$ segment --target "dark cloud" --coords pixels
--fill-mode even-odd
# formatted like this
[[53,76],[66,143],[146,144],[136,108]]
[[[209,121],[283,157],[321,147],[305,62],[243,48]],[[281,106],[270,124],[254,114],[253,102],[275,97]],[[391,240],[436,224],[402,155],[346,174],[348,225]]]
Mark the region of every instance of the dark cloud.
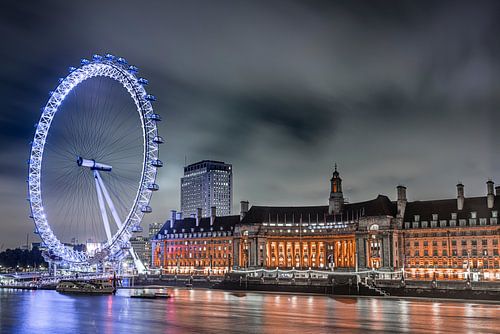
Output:
[[[316,99],[305,100],[294,96],[283,95],[270,97],[266,96],[239,96],[235,98],[220,99],[220,106],[219,121],[212,125],[211,129],[216,136],[199,147],[196,153],[201,155],[206,154],[220,156],[226,156],[230,159],[236,158],[247,153],[247,150],[251,148],[256,136],[262,131],[267,131],[287,142],[287,146],[294,147],[298,150],[308,150],[317,145],[321,145],[323,138],[334,135],[340,113],[334,111],[334,104],[329,105],[327,101]],[[271,141],[267,144],[274,147],[277,142]]]
[[500,158],[497,129],[500,85],[499,3],[494,1],[367,1],[286,1],[210,2],[122,1],[119,6],[111,2],[81,1],[55,1],[37,5],[8,0],[0,5],[0,30],[2,35],[0,93],[3,102],[0,114],[0,209],[2,213],[0,241],[15,247],[31,230],[25,198],[26,159],[39,112],[60,77],[67,74],[67,68],[95,52],[120,54],[139,66],[141,74],[151,80],[149,90],[159,98],[155,109],[165,117],[160,129],[167,142],[160,153],[167,166],[160,173],[161,189],[153,199],[154,213],[150,220],[163,220],[170,209],[179,207],[179,180],[185,160],[220,159],[233,163],[235,176],[235,205],[241,199],[248,199],[251,203],[291,205],[326,203],[330,173],[335,160],[340,164],[346,195],[352,201],[365,200],[380,193],[393,195],[396,184],[407,184],[410,198],[432,198],[454,195],[454,185],[459,179],[465,183],[467,194],[484,194],[484,180],[497,177]]

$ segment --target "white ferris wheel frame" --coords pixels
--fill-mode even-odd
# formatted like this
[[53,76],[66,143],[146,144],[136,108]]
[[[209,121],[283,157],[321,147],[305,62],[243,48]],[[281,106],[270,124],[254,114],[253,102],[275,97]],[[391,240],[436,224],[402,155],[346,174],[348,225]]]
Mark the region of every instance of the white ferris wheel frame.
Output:
[[[28,188],[31,213],[37,232],[51,253],[63,261],[78,264],[91,264],[101,262],[108,259],[119,259],[126,255],[130,247],[130,238],[135,229],[139,228],[144,214],[151,211],[149,204],[153,192],[147,185],[155,185],[157,170],[162,164],[158,157],[158,146],[163,141],[158,141],[157,119],[152,106],[150,97],[143,86],[146,82],[142,82],[135,76],[136,68],[118,60],[114,57],[104,58],[99,56],[93,61],[86,61],[78,68],[70,68],[71,73],[61,81],[57,88],[53,91],[46,105],[42,110],[42,114],[38,123],[32,144],[29,162]],[[43,153],[46,139],[53,119],[59,107],[69,93],[79,84],[88,79],[99,76],[111,78],[119,82],[129,93],[135,104],[140,117],[142,127],[144,150],[141,179],[133,205],[118,231],[93,255],[65,246],[54,234],[44,211],[41,185]]]

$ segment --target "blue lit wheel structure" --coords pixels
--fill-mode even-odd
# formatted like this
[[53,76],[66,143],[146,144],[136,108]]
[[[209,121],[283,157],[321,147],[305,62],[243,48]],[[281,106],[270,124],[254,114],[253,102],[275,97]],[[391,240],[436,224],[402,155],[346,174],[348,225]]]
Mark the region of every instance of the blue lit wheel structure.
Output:
[[45,245],[49,259],[82,266],[119,260],[132,252],[129,240],[133,233],[141,231],[141,222],[144,215],[152,211],[149,203],[153,192],[159,188],[156,183],[157,169],[163,166],[158,149],[163,140],[158,134],[157,123],[162,119],[153,110],[152,103],[157,99],[145,91],[148,81],[137,76],[138,68],[127,64],[126,60],[107,54],[106,56],[94,55],[91,60],[82,59],[79,68],[71,67],[69,75],[60,79],[57,88],[52,92],[37,124],[30,155],[28,185],[31,216],[34,221],[35,229]]

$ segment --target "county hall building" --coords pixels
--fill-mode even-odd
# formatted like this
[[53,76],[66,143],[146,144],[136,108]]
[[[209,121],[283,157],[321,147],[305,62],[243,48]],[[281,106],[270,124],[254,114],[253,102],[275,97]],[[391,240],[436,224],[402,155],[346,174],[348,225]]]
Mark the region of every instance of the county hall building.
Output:
[[195,270],[219,274],[235,269],[256,268],[310,269],[345,271],[359,271],[375,269],[385,271],[404,270],[407,279],[461,279],[500,280],[500,259],[499,252],[500,226],[497,221],[500,208],[500,186],[495,189],[492,181],[487,181],[486,196],[466,198],[463,184],[457,185],[457,198],[426,201],[407,201],[405,186],[397,186],[395,201],[384,195],[362,202],[346,203],[342,190],[342,181],[336,167],[330,180],[330,193],[327,205],[295,207],[255,206],[250,207],[248,202],[241,202],[240,216],[216,217],[213,210],[210,218],[201,218],[170,219],[164,226],[153,242],[153,265],[169,272],[191,272]]

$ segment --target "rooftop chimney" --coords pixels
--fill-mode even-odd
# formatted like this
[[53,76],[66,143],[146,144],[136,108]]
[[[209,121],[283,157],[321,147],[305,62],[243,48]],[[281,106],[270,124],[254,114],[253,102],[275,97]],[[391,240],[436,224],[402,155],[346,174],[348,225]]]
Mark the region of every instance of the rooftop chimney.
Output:
[[198,228],[199,224],[199,223],[202,217],[202,208],[197,208],[196,219],[196,225]]
[[182,215],[183,217],[183,213],[180,211],[176,213],[176,218],[177,220],[181,220],[183,219]]
[[494,206],[494,197],[495,199],[494,190],[494,182],[490,180],[489,180],[486,182],[487,186],[487,204],[489,209],[492,209]]
[[249,202],[247,201],[241,201],[240,204],[240,219],[243,219],[248,212],[249,206]]
[[397,189],[397,217],[402,218],[404,217],[405,210],[407,202],[406,191],[406,187],[398,184]]
[[457,186],[457,208],[459,211],[463,209],[464,205],[464,199],[465,201],[464,192],[464,186],[462,183],[458,183]]
[[175,210],[171,210],[171,220],[174,221],[176,220],[177,215],[177,211]]
[[211,209],[210,221],[210,225],[213,226],[216,216],[216,207],[214,206],[212,206]]

